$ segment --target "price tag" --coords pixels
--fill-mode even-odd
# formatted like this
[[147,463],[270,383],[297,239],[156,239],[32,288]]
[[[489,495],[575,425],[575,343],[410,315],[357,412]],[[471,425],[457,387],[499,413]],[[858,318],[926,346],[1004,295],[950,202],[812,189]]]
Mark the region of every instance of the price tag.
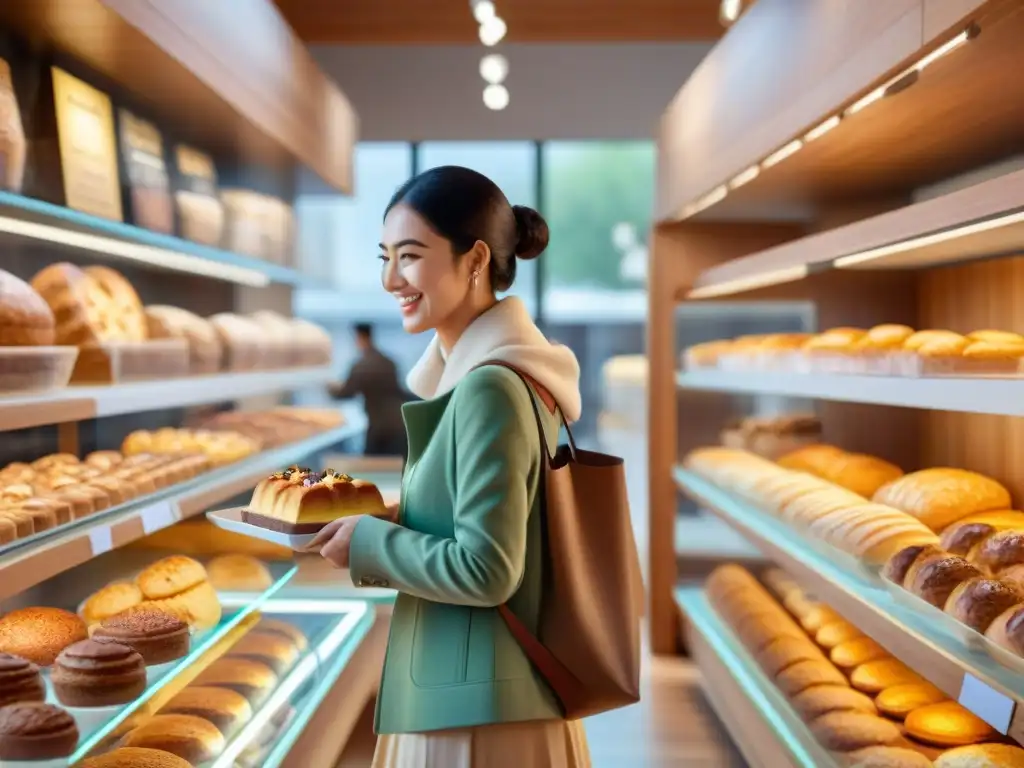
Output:
[[1002,734],[1007,734],[1015,709],[1016,704],[1014,700],[968,673],[965,673],[958,700],[961,705],[983,720]]
[[94,557],[104,554],[113,548],[112,532],[110,527],[104,526],[97,528],[91,529],[88,533],[93,558]]
[[177,522],[178,516],[177,504],[169,501],[162,501],[142,510],[141,516],[144,533],[147,535],[171,526]]

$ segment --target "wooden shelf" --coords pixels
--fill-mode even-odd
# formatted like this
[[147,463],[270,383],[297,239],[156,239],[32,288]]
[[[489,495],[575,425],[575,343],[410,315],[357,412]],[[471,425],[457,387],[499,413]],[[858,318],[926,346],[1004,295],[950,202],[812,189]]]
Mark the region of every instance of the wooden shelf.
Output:
[[964,262],[981,258],[1017,254],[1024,250],[1024,171],[1015,171],[939,197],[858,221],[852,224],[802,238],[705,270],[696,279],[690,298],[730,295],[763,286],[798,280],[804,276],[832,268],[875,269],[918,269]]
[[833,608],[903,662],[994,726],[993,712],[1010,710],[1009,727],[999,728],[1018,741],[1024,740],[1024,710],[1017,705],[1024,703],[1024,676],[998,662],[986,651],[987,643],[962,625],[922,601],[917,609],[915,600],[897,598],[894,587],[886,586],[880,576],[845,566],[847,557],[833,550],[831,558],[826,544],[806,540],[798,532],[691,472],[677,467],[673,473],[678,489],[724,519],[813,594]]
[[354,409],[349,409],[344,425],[301,441],[266,451],[161,491],[26,539],[16,541],[0,549],[0,600],[8,598],[105,553],[198,514],[251,488],[268,474],[307,458],[365,430],[365,417]]
[[726,623],[716,614],[700,587],[677,587],[673,595],[683,616],[683,628],[692,654],[701,672],[702,689],[748,763],[756,768],[829,768],[837,765],[826,749],[820,746],[781,693],[765,675]]
[[0,396],[0,432],[45,425],[154,410],[224,402],[262,395],[294,391],[329,383],[335,377],[331,368],[315,367],[239,373],[229,373],[101,386],[73,386],[36,394]]
[[129,263],[146,268],[192,274],[242,285],[260,287],[275,283],[291,285],[316,285],[315,280],[294,269],[252,257],[195,243],[178,237],[158,233],[136,226],[106,219],[22,195],[0,191],[0,235],[46,244],[48,256],[52,257],[54,248],[76,252],[87,251],[92,257],[113,262]]
[[910,377],[760,372],[749,373],[715,370],[696,370],[676,373],[678,388],[738,394],[770,394],[822,400],[993,415],[1024,416],[1024,378],[968,377],[914,378]]

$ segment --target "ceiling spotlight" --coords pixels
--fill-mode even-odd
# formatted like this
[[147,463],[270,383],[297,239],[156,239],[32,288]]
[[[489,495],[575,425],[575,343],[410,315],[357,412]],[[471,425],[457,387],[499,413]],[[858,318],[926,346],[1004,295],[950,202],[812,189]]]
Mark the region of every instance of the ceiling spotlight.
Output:
[[479,38],[482,44],[488,47],[496,45],[504,38],[507,31],[506,23],[499,16],[495,16],[482,22],[479,29]]
[[506,79],[509,69],[508,61],[502,54],[488,54],[481,59],[479,69],[480,74],[483,80],[491,84],[500,84]]
[[478,23],[483,24],[496,16],[496,9],[494,3],[489,0],[475,0],[471,3],[473,16]]
[[506,108],[510,99],[508,90],[504,85],[498,84],[490,84],[484,89],[483,96],[484,103],[487,108],[496,111],[500,111]]

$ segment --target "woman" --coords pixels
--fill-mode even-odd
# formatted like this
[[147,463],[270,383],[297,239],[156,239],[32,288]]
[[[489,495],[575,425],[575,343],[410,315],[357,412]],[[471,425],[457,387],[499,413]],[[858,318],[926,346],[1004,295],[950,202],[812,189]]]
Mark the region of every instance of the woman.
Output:
[[[548,244],[548,226],[535,210],[510,204],[495,184],[479,173],[460,167],[440,167],[414,177],[396,192],[385,212],[381,252],[383,286],[398,302],[406,332],[434,331],[434,337],[407,379],[410,389],[425,401],[403,406],[411,453],[404,475],[398,523],[365,516],[334,521],[311,545],[338,568],[349,567],[355,584],[398,589],[376,714],[377,744],[374,768],[552,767],[589,766],[589,758],[581,723],[564,721],[553,694],[512,637],[495,607],[505,603],[534,631],[541,605],[544,557],[540,513],[543,460],[535,405],[549,451],[558,440],[558,416],[544,405],[553,401],[570,422],[580,417],[579,366],[570,349],[547,342],[518,298],[495,298],[514,284],[517,258],[535,259]],[[529,388],[515,371],[527,374],[535,387]]]

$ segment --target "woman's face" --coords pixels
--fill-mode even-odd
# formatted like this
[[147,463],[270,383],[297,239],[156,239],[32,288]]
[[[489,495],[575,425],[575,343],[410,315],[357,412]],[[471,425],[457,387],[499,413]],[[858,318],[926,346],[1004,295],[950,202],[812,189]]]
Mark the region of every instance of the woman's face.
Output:
[[433,231],[423,218],[407,206],[398,204],[385,217],[381,244],[382,285],[398,302],[405,330],[410,333],[419,333],[440,327],[467,301],[471,280],[471,258],[454,258],[450,242]]

